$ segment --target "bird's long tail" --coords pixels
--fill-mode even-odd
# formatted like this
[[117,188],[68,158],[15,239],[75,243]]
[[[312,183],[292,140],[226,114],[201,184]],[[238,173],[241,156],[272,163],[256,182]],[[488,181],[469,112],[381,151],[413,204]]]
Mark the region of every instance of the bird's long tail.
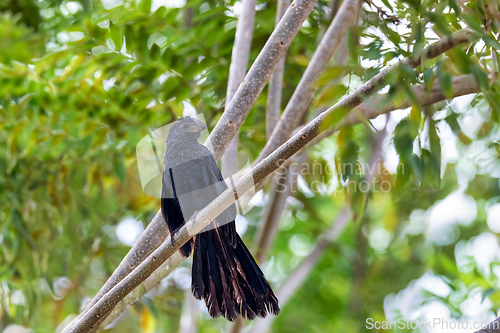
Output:
[[277,315],[280,311],[277,299],[264,275],[240,237],[236,233],[236,242],[231,246],[226,235],[219,227],[196,235],[193,258],[192,279],[192,293],[198,299],[204,299],[211,317],[223,316],[231,322],[241,316],[251,320],[257,316],[264,317],[269,313]]

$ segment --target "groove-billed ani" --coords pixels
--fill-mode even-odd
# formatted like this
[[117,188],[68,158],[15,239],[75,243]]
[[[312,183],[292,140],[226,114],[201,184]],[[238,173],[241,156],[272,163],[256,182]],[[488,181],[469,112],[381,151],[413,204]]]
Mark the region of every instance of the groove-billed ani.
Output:
[[[257,316],[264,317],[269,313],[277,315],[280,311],[277,299],[259,267],[236,231],[235,224],[236,209],[233,204],[205,229],[179,249],[180,254],[187,258],[194,249],[192,273],[192,294],[198,299],[204,299],[211,317],[225,316],[230,322],[236,320],[240,315],[248,319],[253,319]],[[162,214],[171,235],[196,213],[203,208],[227,188],[213,156],[207,148],[198,142],[199,133],[207,127],[203,122],[186,116],[173,124],[167,137],[164,164],[161,206]]]

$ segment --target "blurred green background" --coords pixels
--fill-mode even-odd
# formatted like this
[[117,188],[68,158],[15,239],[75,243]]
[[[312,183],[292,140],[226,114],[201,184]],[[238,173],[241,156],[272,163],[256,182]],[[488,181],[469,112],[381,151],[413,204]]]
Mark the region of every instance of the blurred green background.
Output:
[[[334,103],[389,64],[466,25],[489,36],[464,48],[457,48],[435,59],[425,60],[417,75],[407,70],[392,78],[386,90],[394,101],[411,100],[414,106],[341,131],[308,151],[304,165],[320,165],[321,173],[307,172],[297,178],[297,190],[288,198],[276,242],[262,267],[275,289],[310,254],[320,236],[330,229],[347,202],[353,217],[338,240],[327,247],[317,266],[286,305],[272,326],[273,332],[351,332],[366,331],[365,320],[421,320],[430,316],[468,320],[493,320],[500,305],[500,188],[500,153],[498,61],[498,22],[485,16],[485,4],[499,5],[494,1],[384,1],[363,4],[358,26],[346,35],[347,60],[340,64],[334,60],[316,84],[317,91],[307,119]],[[42,0],[3,0],[0,4],[0,330],[7,332],[55,332],[97,292],[159,208],[159,201],[142,193],[135,153],[136,143],[149,132],[174,120],[193,108],[204,115],[211,130],[223,112],[229,67],[240,3],[233,1],[168,1],[92,0],[70,1]],[[190,259],[115,322],[110,332],[178,332],[190,282]],[[282,107],[286,106],[339,2],[320,0],[287,52]],[[439,81],[447,96],[452,98],[451,79],[461,74],[473,74],[480,83],[481,92],[422,108],[407,87]],[[266,89],[257,101],[240,131],[240,151],[255,159],[265,143]],[[250,64],[254,60],[274,28],[276,1],[258,1]],[[361,168],[349,173],[346,163],[366,165],[372,156],[375,131],[385,129],[387,133],[380,147],[381,164],[377,166],[376,185],[369,191],[349,191],[347,180],[358,186],[367,177]],[[264,206],[269,202],[269,185],[256,195],[253,209],[237,221],[245,241],[251,247]],[[198,332],[226,332],[231,326],[223,319],[211,319],[200,302]]]

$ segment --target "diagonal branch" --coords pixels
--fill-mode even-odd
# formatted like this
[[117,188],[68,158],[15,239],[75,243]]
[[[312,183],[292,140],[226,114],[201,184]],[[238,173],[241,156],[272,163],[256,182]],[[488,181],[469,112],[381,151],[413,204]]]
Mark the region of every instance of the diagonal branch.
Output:
[[[403,65],[410,66],[414,68],[420,65],[422,57],[433,58],[460,44],[472,41],[478,38],[477,34],[467,29],[463,29],[429,46],[419,55],[405,59],[398,63],[383,70],[334,106],[322,113],[276,150],[254,167],[236,182],[237,193],[243,194],[276,169],[324,130],[332,114],[340,111],[344,113],[358,106],[364,99],[384,86],[389,74],[398,69]],[[178,249],[194,235],[199,232],[235,201],[235,192],[231,189],[227,189],[181,228],[173,237],[167,239],[133,271],[117,284],[88,311],[77,320],[71,332],[86,332],[92,328],[101,317],[113,309],[118,303],[122,299],[143,281]]]

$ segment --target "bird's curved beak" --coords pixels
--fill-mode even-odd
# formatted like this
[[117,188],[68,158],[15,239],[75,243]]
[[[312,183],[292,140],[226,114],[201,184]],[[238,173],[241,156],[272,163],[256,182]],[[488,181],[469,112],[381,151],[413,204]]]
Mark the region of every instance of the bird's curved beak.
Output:
[[197,119],[194,119],[194,122],[196,126],[196,132],[200,132],[207,129],[207,127],[204,122],[201,121]]

